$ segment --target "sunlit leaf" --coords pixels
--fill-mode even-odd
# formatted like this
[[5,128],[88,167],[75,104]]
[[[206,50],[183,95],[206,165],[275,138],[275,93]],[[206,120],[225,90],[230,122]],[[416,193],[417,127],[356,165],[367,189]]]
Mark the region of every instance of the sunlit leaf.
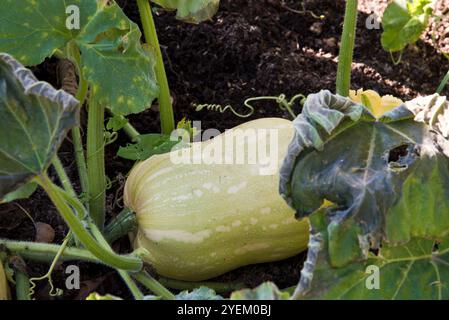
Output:
[[86,297],[86,300],[93,301],[114,301],[123,300],[123,299],[110,294],[102,295],[99,294],[95,292],[90,294]]
[[198,23],[210,19],[214,16],[217,11],[219,7],[220,0],[151,0],[166,9],[171,10],[177,10],[177,18],[184,21],[194,23]]
[[382,20],[382,25],[384,30],[381,38],[381,42],[384,49],[392,52],[402,50],[409,44],[416,42],[427,27],[429,22],[429,18],[432,12],[432,0],[414,0],[411,2],[408,0],[395,0],[390,3],[384,13]]
[[[100,102],[109,107],[114,113],[123,115],[140,112],[151,106],[152,100],[158,96],[158,89],[155,78],[153,53],[142,46],[140,42],[141,34],[137,25],[129,20],[114,1],[74,0],[61,1],[57,0],[40,1],[20,0],[6,0],[0,2],[0,50],[15,55],[24,65],[33,65],[41,63],[45,58],[51,56],[57,49],[65,53],[68,46],[77,47],[82,51],[80,67],[96,92]],[[67,27],[66,20],[70,18],[71,11],[66,12],[72,5],[79,9],[80,29],[71,29]]]
[[287,292],[281,292],[278,288],[274,283],[270,282],[266,282],[253,289],[247,289],[236,291],[231,294],[231,300],[288,300],[291,295]]
[[70,95],[61,90],[57,91],[47,83],[38,81],[31,72],[7,54],[0,54],[0,124],[0,183],[0,199],[26,183],[33,177],[47,169],[68,130],[76,124],[78,112],[78,101]]

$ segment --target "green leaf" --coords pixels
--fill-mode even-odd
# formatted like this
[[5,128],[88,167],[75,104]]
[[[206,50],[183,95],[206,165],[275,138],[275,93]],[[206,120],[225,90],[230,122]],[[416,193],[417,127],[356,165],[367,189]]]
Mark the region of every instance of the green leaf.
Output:
[[403,49],[409,44],[411,44],[417,41],[422,33],[427,27],[429,22],[429,18],[432,13],[433,0],[415,0],[411,3],[407,0],[395,0],[390,3],[385,11],[382,20],[383,30],[381,41],[383,48],[388,51],[399,51]]
[[[81,52],[80,68],[98,96],[100,103],[106,105],[116,114],[123,115],[140,112],[151,106],[152,100],[158,96],[158,88],[155,78],[153,53],[142,46],[140,42],[141,34],[137,25],[129,20],[114,1],[72,0],[61,1],[57,0],[40,1],[20,0],[0,1],[0,50],[17,56],[20,61],[27,65],[34,65],[40,63],[47,57],[51,56],[58,49],[65,53],[68,47],[77,46]],[[69,30],[66,26],[66,19],[70,17],[66,12],[66,8],[71,5],[75,5],[79,8],[80,24],[80,30]]]
[[192,23],[199,23],[203,21],[211,19],[216,13],[219,7],[220,0],[151,0],[155,3],[159,5],[168,10],[177,10],[177,19]]
[[221,296],[216,294],[215,291],[207,287],[203,286],[202,287],[195,289],[191,292],[187,291],[183,291],[176,296],[176,300],[224,300]]
[[31,182],[28,183],[20,187],[16,190],[7,194],[1,199],[0,200],[0,204],[14,201],[16,200],[29,198],[36,190],[38,186],[37,183]]
[[128,122],[128,121],[125,117],[121,116],[114,115],[113,117],[109,118],[106,127],[107,130],[111,130],[114,132],[116,132],[122,129]]
[[444,97],[434,96],[413,100],[388,112],[377,121],[365,107],[328,91],[323,91],[308,97],[302,113],[294,122],[296,133],[280,172],[280,191],[300,217],[308,216],[320,208],[324,200],[332,201],[337,207],[329,209],[328,231],[331,242],[329,246],[330,262],[332,266],[340,267],[365,258],[370,248],[379,248],[382,241],[391,245],[404,244],[414,238],[421,237],[433,240],[442,239],[449,231],[449,143],[447,139],[449,118],[441,115],[449,114],[449,105]]
[[342,268],[331,267],[330,258],[328,253],[329,237],[328,229],[318,220],[325,219],[323,213],[319,211],[311,216],[311,224],[322,237],[322,247],[318,254],[317,266],[314,272],[312,284],[309,290],[302,292],[305,299],[396,299],[400,300],[407,299],[449,299],[449,237],[445,237],[443,241],[439,246],[439,250],[434,247],[434,241],[420,238],[414,238],[405,245],[395,246],[384,245],[380,250],[377,256],[371,253],[366,261],[352,264]]
[[232,293],[230,299],[233,300],[288,300],[291,295],[287,292],[281,292],[278,288],[274,283],[270,282],[266,282],[253,289],[247,289],[236,291]]
[[8,53],[16,57],[19,61],[25,65],[36,65],[40,63],[47,57],[52,56],[56,49],[63,49],[70,40],[75,38],[78,34],[80,30],[69,30],[66,26],[66,8],[71,5],[76,5],[80,10],[80,24],[84,26],[95,12],[97,7],[96,1],[82,0],[67,0],[63,1],[57,0],[38,1],[22,0],[1,0],[0,6],[0,50]]
[[158,96],[158,88],[155,80],[153,55],[150,51],[143,48],[140,43],[141,33],[137,25],[129,20],[119,7],[115,4],[106,6],[97,11],[90,21],[86,24],[76,40],[82,54],[81,67],[86,78],[92,85],[92,89],[97,93],[100,103],[108,106],[114,114],[123,115],[140,112],[151,106],[152,100]]
[[173,147],[181,143],[180,141],[172,141],[168,135],[156,134],[148,134],[144,135],[140,135],[138,138],[138,142],[134,144],[129,144],[125,147],[121,147],[117,153],[117,155],[125,159],[142,161],[147,159],[153,155],[166,153],[171,151]]
[[0,199],[27,183],[30,179],[46,170],[50,164],[67,132],[77,123],[78,113],[78,101],[70,95],[61,90],[57,91],[47,83],[38,81],[31,72],[7,54],[0,54],[0,117],[2,125],[0,129]]

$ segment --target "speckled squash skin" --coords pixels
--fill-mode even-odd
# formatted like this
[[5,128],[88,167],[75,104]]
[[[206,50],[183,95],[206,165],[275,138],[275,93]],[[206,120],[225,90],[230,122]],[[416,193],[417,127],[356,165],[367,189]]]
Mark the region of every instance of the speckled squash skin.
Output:
[[[297,221],[294,217],[294,212],[285,202],[278,193],[279,176],[278,171],[294,133],[291,121],[277,118],[265,118],[246,123],[233,129],[261,129],[276,129],[278,139],[267,139],[268,145],[278,144],[277,153],[272,155],[276,165],[272,174],[261,175],[259,160],[254,164],[210,164],[172,164],[170,154],[156,155],[139,164],[132,170],[125,187],[125,204],[136,213],[139,226],[134,247],[144,247],[150,252],[146,259],[160,275],[180,280],[195,281],[209,279],[241,266],[252,264],[279,260],[290,257],[306,249],[308,240],[309,224],[307,220]],[[204,147],[224,143],[224,134],[206,142],[199,142],[192,145]],[[255,140],[237,138],[234,147],[234,152],[243,145],[248,153],[248,144],[255,144]],[[266,133],[270,137],[276,134]]]
[[9,298],[9,291],[6,277],[1,260],[0,262],[0,300],[8,300]]

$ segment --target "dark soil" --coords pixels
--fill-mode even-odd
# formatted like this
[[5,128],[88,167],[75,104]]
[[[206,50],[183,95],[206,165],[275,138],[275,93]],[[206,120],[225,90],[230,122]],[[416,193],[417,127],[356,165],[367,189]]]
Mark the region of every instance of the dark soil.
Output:
[[[245,114],[243,103],[246,98],[265,95],[276,96],[283,93],[290,97],[298,93],[309,94],[324,89],[334,90],[340,36],[344,10],[344,0],[304,1],[304,11],[300,1],[258,0],[222,0],[219,13],[210,21],[199,25],[189,25],[175,20],[173,13],[158,12],[156,20],[174,102],[176,119],[202,120],[202,129],[215,128],[222,130],[233,127],[247,120],[238,118],[231,113],[222,114],[208,111],[195,112],[192,103],[230,105]],[[449,53],[449,21],[434,24],[416,45],[406,48],[400,65],[394,65],[389,54],[380,47],[380,30],[368,30],[365,26],[366,18],[373,13],[381,15],[387,1],[361,1],[351,87],[373,89],[383,94],[392,94],[405,100],[434,92],[443,76],[449,69],[449,62],[439,51]],[[68,230],[44,193],[38,190],[30,199],[0,206],[0,237],[32,241],[36,238],[33,221],[47,223],[55,230],[55,243],[60,243]],[[280,288],[297,284],[304,254],[280,262],[244,267],[222,276],[217,281],[242,281],[251,288],[266,280],[274,281]],[[105,267],[81,263],[82,291],[65,291],[63,298],[82,299],[91,291],[114,294],[129,299],[130,295],[114,271]],[[116,157],[118,147],[128,142],[125,136],[121,136],[116,143],[107,147],[107,174],[113,183],[108,193],[108,218],[117,215],[123,206],[121,192],[126,175],[133,163]],[[142,133],[159,132],[157,106],[143,113],[130,117],[132,124]],[[60,85],[56,70],[57,60],[50,59],[33,69],[39,79],[48,81],[55,86]],[[73,182],[78,180],[71,142],[68,138],[59,152]],[[290,117],[273,103],[259,103],[251,119],[263,117]],[[139,24],[139,19],[134,0],[117,0],[127,15]],[[31,276],[40,276],[46,273],[48,265],[30,262],[27,269]],[[44,281],[38,284],[36,298],[48,299],[49,285]],[[64,287],[65,275],[60,265],[54,273],[55,287]],[[122,239],[113,246],[118,252],[130,251],[128,239]],[[449,12],[449,1],[438,1],[438,14]],[[314,15],[324,15],[324,20],[317,19]],[[430,39],[433,32],[436,36],[436,43]],[[300,105],[295,105],[295,111],[300,112]]]

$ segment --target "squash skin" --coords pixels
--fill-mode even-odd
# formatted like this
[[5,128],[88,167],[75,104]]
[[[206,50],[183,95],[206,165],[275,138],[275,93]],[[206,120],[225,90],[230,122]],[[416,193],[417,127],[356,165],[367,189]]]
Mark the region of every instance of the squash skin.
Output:
[[9,298],[9,290],[7,282],[6,277],[1,260],[0,261],[0,300],[8,300]]
[[[295,213],[285,202],[278,192],[279,178],[277,169],[273,175],[260,175],[257,166],[245,164],[239,165],[214,164],[208,165],[182,164],[172,164],[169,154],[154,156],[139,164],[132,170],[125,187],[125,205],[136,213],[139,227],[134,244],[135,248],[143,247],[149,251],[149,255],[145,257],[146,262],[150,263],[160,275],[184,281],[199,281],[212,278],[244,265],[281,260],[295,255],[307,248],[309,229],[308,220],[295,220]],[[243,124],[233,129],[278,129],[278,169],[281,164],[294,133],[292,122],[284,119],[274,118],[264,118]],[[203,148],[208,145],[220,142],[219,137],[206,142],[199,142]]]

